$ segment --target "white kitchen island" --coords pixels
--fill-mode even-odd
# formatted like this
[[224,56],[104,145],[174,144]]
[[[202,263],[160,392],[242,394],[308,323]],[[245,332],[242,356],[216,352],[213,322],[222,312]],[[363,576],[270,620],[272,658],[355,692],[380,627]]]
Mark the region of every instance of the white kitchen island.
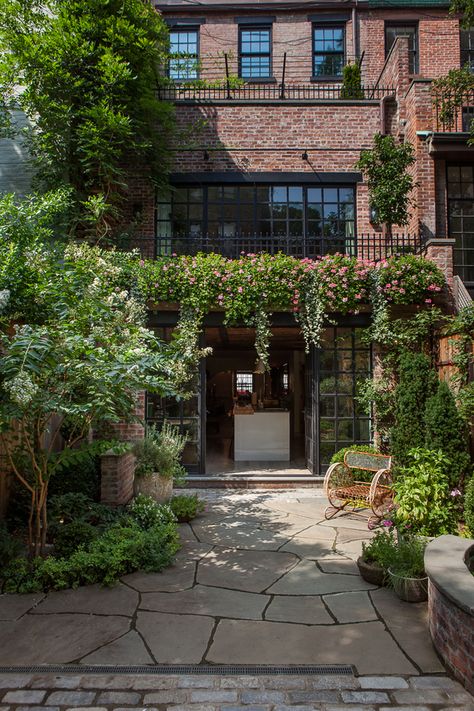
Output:
[[290,461],[290,412],[282,410],[258,410],[253,414],[234,414],[234,461]]

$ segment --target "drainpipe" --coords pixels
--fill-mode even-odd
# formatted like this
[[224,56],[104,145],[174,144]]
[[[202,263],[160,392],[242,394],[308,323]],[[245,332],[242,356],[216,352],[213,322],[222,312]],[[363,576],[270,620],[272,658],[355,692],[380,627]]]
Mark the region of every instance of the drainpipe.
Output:
[[359,58],[359,40],[357,24],[357,6],[358,0],[355,0],[355,5],[352,9],[352,20],[353,36],[353,40],[354,54],[357,59]]

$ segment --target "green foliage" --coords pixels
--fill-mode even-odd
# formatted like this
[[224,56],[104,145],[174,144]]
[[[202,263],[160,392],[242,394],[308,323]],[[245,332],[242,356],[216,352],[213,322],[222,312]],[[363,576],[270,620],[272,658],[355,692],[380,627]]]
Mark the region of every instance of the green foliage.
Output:
[[177,428],[168,422],[165,422],[159,431],[153,426],[147,429],[145,438],[136,442],[134,446],[134,452],[136,459],[135,475],[139,477],[146,477],[156,473],[167,478],[181,478],[185,473],[180,461],[188,438],[180,434]]
[[360,64],[357,62],[352,65],[350,62],[343,67],[341,95],[341,99],[359,100],[364,98],[364,92],[362,88]]
[[470,460],[468,449],[468,441],[465,423],[459,414],[454,397],[446,382],[440,381],[436,393],[426,401],[426,410],[425,414],[426,432],[425,444],[428,449],[441,450],[449,460],[449,471],[447,472],[451,486],[458,484],[463,478],[467,472]]
[[139,569],[149,572],[158,572],[170,564],[179,547],[177,528],[174,522],[156,524],[145,530],[129,517],[113,525],[83,548],[75,551],[67,558],[36,558],[31,561],[24,559],[16,559],[0,573],[3,583],[3,592],[29,592],[67,589],[90,584],[113,585],[121,576]]
[[394,556],[394,550],[397,545],[393,531],[382,530],[384,531],[377,531],[369,543],[362,542],[362,557],[365,562],[379,564],[386,572]]
[[[379,453],[378,449],[374,446],[366,444],[354,444],[340,449],[331,457],[331,464],[344,461],[345,454],[349,451],[356,451],[375,454]],[[365,470],[357,469],[351,469],[351,471],[356,480],[361,481],[370,481],[373,476],[373,472],[369,472]]]
[[421,353],[404,352],[400,358],[399,371],[399,382],[395,389],[395,423],[391,431],[391,451],[398,466],[403,466],[408,463],[409,457],[408,453],[411,449],[424,446],[426,438],[425,416],[427,399],[434,393],[438,382],[436,372],[432,370],[429,359]]
[[474,475],[471,476],[466,486],[464,501],[464,519],[467,526],[472,537],[474,537]]
[[4,50],[0,64],[0,85],[22,87],[17,100],[34,125],[30,136],[31,150],[44,185],[55,188],[65,182],[73,188],[76,207],[80,213],[83,228],[88,229],[88,218],[96,211],[92,232],[96,238],[105,237],[113,227],[127,179],[126,167],[132,155],[140,165],[140,171],[155,181],[162,179],[166,168],[166,137],[171,128],[172,106],[158,100],[159,67],[164,65],[168,49],[168,32],[164,21],[151,3],[135,0],[50,0],[40,3],[35,0],[2,0],[0,7],[0,42]]
[[396,509],[395,522],[398,527],[413,533],[429,536],[437,536],[457,532],[455,505],[451,496],[448,473],[451,463],[442,451],[436,451],[420,448],[416,448],[409,451],[406,459],[407,465],[401,468],[394,484]]
[[9,565],[11,561],[21,554],[23,547],[20,541],[12,536],[8,531],[4,522],[0,520],[0,570]]
[[88,496],[82,493],[75,493],[71,492],[61,495],[51,496],[48,502],[48,516],[50,523],[50,531],[53,536],[62,526],[78,521],[87,523],[100,528],[104,528],[115,522],[122,514],[121,509],[113,509],[103,504],[98,503]]
[[375,209],[379,222],[386,223],[389,227],[395,224],[402,226],[408,223],[413,202],[410,197],[410,193],[415,186],[413,178],[407,170],[415,161],[413,146],[409,143],[397,144],[393,136],[375,134],[373,148],[361,151],[360,159],[356,164],[356,168],[362,171],[367,182],[369,193],[369,199],[371,206]]
[[70,557],[74,552],[80,548],[87,548],[91,543],[99,534],[98,529],[85,521],[76,520],[58,527],[54,538],[55,548],[55,554],[59,557]]
[[178,522],[188,522],[194,519],[197,515],[205,510],[205,506],[204,502],[200,500],[196,494],[190,495],[183,494],[173,496],[169,502],[169,506],[175,515]]
[[[453,69],[449,71],[447,75],[439,77],[432,82],[433,100],[439,120],[447,130],[452,129],[455,125],[456,117],[466,100],[466,96],[474,87],[474,79],[469,66],[457,69]],[[472,130],[471,137],[470,142],[472,142]]]
[[152,497],[141,494],[139,494],[128,507],[127,511],[130,517],[144,530],[148,530],[157,525],[173,523],[177,520],[172,509],[168,504],[159,504],[152,499]]
[[81,493],[89,496],[96,501],[99,499],[100,491],[100,457],[96,455],[91,454],[84,457],[79,464],[73,463],[62,466],[61,475],[52,478],[49,487],[49,496],[57,496],[69,493]]
[[[388,566],[393,573],[399,576],[409,578],[422,578],[426,576],[424,565],[424,554],[427,542],[417,537],[408,537],[398,541],[398,544],[394,546],[390,557],[387,561]],[[388,579],[389,584],[391,579]]]

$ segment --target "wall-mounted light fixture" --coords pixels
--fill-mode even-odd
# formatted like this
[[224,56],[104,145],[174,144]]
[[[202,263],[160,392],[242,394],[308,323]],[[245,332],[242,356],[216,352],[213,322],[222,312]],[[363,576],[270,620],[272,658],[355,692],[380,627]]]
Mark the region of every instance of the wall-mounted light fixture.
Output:
[[309,156],[307,151],[305,149],[301,157],[303,161],[307,161],[309,160]]
[[377,209],[372,205],[370,205],[369,208],[369,222],[373,225],[378,225],[379,223],[379,217]]

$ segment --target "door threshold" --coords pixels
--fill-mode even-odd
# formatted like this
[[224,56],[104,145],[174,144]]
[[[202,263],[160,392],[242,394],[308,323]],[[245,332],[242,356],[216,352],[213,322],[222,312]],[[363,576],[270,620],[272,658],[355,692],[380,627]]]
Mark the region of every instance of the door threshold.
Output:
[[321,489],[325,477],[307,475],[291,476],[286,476],[258,475],[248,476],[237,474],[222,474],[220,475],[198,476],[189,476],[187,482],[187,488],[243,488],[247,489],[252,488],[284,489],[303,488],[316,488]]

